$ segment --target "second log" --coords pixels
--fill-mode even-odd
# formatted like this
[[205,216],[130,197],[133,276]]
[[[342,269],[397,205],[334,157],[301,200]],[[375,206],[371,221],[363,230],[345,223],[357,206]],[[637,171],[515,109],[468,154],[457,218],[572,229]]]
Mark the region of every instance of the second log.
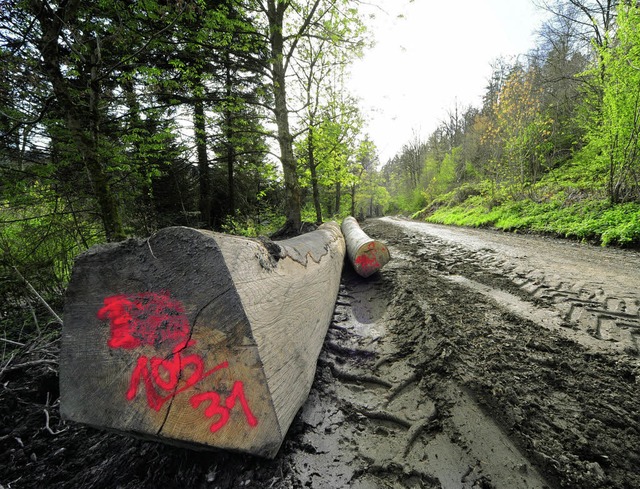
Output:
[[343,220],[341,228],[344,235],[349,259],[354,269],[358,275],[366,278],[374,274],[390,261],[390,256],[388,248],[381,242],[373,239],[364,232],[354,217],[350,216]]

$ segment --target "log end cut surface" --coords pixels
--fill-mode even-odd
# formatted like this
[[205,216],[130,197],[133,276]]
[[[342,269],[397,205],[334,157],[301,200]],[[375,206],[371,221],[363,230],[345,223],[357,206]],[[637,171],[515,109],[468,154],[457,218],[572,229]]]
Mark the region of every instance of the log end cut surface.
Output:
[[368,277],[381,269],[390,259],[389,249],[381,242],[373,239],[366,234],[360,227],[357,221],[354,217],[350,216],[343,220],[342,229],[345,238],[348,256],[352,265],[357,273],[363,277]]
[[368,277],[380,270],[383,266],[389,262],[390,256],[388,249],[384,244],[378,241],[373,240],[360,246],[355,253],[355,257],[353,261],[354,268],[359,275],[363,277]]
[[252,330],[231,276],[213,236],[193,229],[176,227],[163,230],[147,240],[131,240],[90,250],[77,259],[67,294],[60,364],[61,411],[66,418],[96,427],[120,431],[184,445],[213,447],[274,457],[283,439]]

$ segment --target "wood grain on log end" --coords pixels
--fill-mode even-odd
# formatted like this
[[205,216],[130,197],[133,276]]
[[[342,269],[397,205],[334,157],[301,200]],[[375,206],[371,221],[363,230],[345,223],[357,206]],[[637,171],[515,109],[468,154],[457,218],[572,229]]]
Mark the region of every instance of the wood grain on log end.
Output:
[[147,240],[133,240],[92,248],[77,259],[67,292],[60,363],[61,411],[65,418],[97,427],[187,446],[217,448],[275,457],[293,417],[308,396],[319,351],[330,321],[337,292],[345,245],[337,225],[332,224],[290,245],[287,240],[279,244],[282,253],[274,253],[275,245],[268,249],[259,241],[181,227],[163,229]]
[[357,221],[354,217],[349,216],[343,220],[342,227],[346,243],[348,256],[353,267],[359,275],[366,278],[377,272],[389,262],[390,256],[388,248],[381,242],[370,238],[360,227]]

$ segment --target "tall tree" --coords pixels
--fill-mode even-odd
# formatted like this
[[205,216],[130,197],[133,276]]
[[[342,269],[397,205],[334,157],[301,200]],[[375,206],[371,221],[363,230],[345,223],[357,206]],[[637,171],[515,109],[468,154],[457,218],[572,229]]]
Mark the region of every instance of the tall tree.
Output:
[[336,14],[342,16],[344,22],[351,22],[358,19],[357,11],[347,0],[255,0],[258,11],[262,16],[262,26],[270,48],[270,55],[267,71],[274,100],[273,111],[277,128],[277,137],[285,184],[286,223],[283,232],[298,233],[301,228],[301,211],[302,207],[300,185],[298,177],[298,167],[293,148],[294,138],[291,121],[290,94],[291,88],[288,76],[298,55],[302,40],[311,37],[326,39],[331,45],[345,48],[353,43],[353,39],[344,37],[341,33],[326,28],[331,25],[331,15]]
[[574,151],[582,146],[584,138],[584,124],[580,124],[580,111],[584,104],[587,91],[585,85],[589,80],[584,75],[590,64],[590,54],[585,48],[580,30],[570,16],[553,16],[542,25],[539,31],[539,41],[537,47],[529,56],[530,62],[537,67],[535,84],[542,89],[541,103],[552,123],[550,139],[551,145],[550,164],[554,165],[565,161],[570,158]]
[[601,56],[604,62],[603,106],[601,123],[593,128],[590,137],[593,144],[597,146],[606,160],[608,168],[607,187],[610,200],[613,204],[630,200],[640,201],[640,21],[640,7],[634,2],[618,6],[618,24],[615,39],[611,39],[609,49],[602,48]]
[[112,191],[107,169],[100,152],[103,111],[102,100],[106,78],[114,69],[108,65],[114,60],[105,59],[105,41],[111,34],[108,25],[95,22],[95,13],[83,11],[81,1],[73,0],[54,7],[45,0],[31,0],[27,5],[37,24],[36,44],[43,62],[43,67],[65,117],[67,126],[91,178],[107,240],[119,240],[125,236],[117,201]]

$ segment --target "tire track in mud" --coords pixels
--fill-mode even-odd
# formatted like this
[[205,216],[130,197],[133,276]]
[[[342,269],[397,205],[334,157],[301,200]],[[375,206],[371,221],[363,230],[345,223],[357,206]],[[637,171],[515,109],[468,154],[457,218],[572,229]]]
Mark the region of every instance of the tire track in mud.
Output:
[[[606,331],[634,331],[638,305],[635,292],[598,280],[579,282],[562,268],[556,274],[543,270],[526,269],[519,261],[488,248],[461,245],[383,220],[372,220],[362,226],[370,235],[386,241],[391,251],[393,267],[382,272],[395,288],[392,309],[409,317],[410,308],[421,308],[425,318],[420,328],[410,321],[390,321],[390,329],[403,345],[400,349],[419,376],[421,389],[434,400],[442,421],[442,431],[460,446],[469,446],[482,462],[484,446],[500,444],[482,434],[478,423],[468,423],[474,414],[463,410],[468,403],[477,403],[529,460],[541,469],[552,487],[602,488],[607,487],[640,487],[640,418],[637,407],[640,403],[637,355],[631,338],[620,334],[615,342],[605,336]],[[504,485],[490,473],[491,478],[485,487],[529,487],[522,482]],[[520,468],[511,467],[511,472],[531,472],[524,463]],[[486,443],[472,445],[479,435]]]
[[434,404],[421,396],[411,366],[399,360],[385,328],[386,303],[384,280],[363,281],[348,271],[341,287],[333,319],[318,364],[316,379],[309,398],[300,415],[302,446],[304,450],[294,452],[291,457],[291,465],[296,479],[313,488],[440,487],[430,474],[407,462],[419,437],[426,436],[431,429],[429,425],[436,412]]
[[[414,354],[412,348],[424,341],[431,317],[405,287],[396,280],[406,263],[398,262],[396,271],[393,264],[372,280],[362,280],[349,270],[345,272],[334,316],[318,365],[316,379],[309,398],[299,417],[297,432],[294,437],[299,447],[291,451],[289,462],[295,480],[304,481],[306,487],[323,488],[349,487],[354,488],[434,488],[547,487],[545,481],[519,450],[483,411],[467,392],[451,381],[436,389],[428,386],[431,381],[422,369],[423,356]],[[403,325],[414,325],[410,335],[402,340],[393,331]]]
[[556,276],[550,276],[535,270],[524,270],[489,255],[479,262],[488,267],[504,271],[506,277],[539,304],[543,304],[558,311],[563,319],[570,327],[583,332],[597,340],[612,342],[613,347],[632,356],[640,356],[640,346],[638,338],[640,334],[640,295],[634,290],[625,290],[622,294],[609,292],[599,283],[570,282]]
[[[500,255],[493,249],[487,247],[471,248],[429,235],[422,235],[415,223],[410,223],[411,232],[407,236],[412,246],[417,249],[416,257],[427,261],[435,271],[448,275],[461,275],[471,280],[477,278],[484,284],[508,291],[535,303],[539,308],[543,307],[558,313],[559,323],[581,332],[598,341],[591,341],[583,336],[582,341],[587,346],[612,350],[627,354],[631,357],[640,357],[640,278],[635,287],[614,287],[610,282],[605,284],[596,277],[584,276],[575,279],[520,263],[518,259],[510,259]],[[638,270],[640,276],[640,260],[638,260]]]

